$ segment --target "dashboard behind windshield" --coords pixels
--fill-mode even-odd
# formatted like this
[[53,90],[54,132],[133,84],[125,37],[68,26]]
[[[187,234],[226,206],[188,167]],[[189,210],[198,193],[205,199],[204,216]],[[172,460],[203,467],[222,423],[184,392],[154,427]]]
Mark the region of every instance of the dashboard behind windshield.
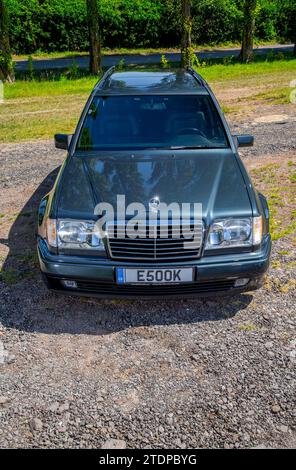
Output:
[[136,96],[118,96],[94,97],[83,125],[78,141],[77,150],[145,149],[178,148],[225,148],[229,146],[225,131],[219,115],[209,96],[201,95],[152,95]]

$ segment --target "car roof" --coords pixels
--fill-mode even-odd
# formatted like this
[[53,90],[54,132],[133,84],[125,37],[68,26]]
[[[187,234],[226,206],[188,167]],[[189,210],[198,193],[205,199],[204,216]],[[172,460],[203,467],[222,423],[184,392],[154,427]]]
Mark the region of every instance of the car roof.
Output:
[[96,95],[128,95],[149,94],[153,95],[158,94],[192,94],[207,95],[208,93],[202,78],[190,71],[179,69],[178,70],[162,71],[130,71],[114,72],[110,70],[97,85],[94,91]]

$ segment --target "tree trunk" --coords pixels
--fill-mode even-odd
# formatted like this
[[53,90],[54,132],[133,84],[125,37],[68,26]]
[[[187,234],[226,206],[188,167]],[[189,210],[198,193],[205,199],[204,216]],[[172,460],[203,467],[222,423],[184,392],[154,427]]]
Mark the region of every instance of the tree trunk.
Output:
[[255,27],[255,18],[256,0],[245,0],[244,9],[243,31],[242,46],[240,54],[240,60],[245,63],[250,63],[253,59],[253,43]]
[[296,42],[294,45],[293,54],[296,58]]
[[7,9],[6,4],[6,0],[0,0],[0,80],[4,81],[8,81],[10,82],[14,81],[14,76],[12,59],[11,54],[9,38],[9,29],[8,22],[9,22]]
[[192,56],[193,50],[192,52],[191,37],[192,27],[191,6],[192,0],[182,0],[182,28],[181,51],[181,66],[184,68],[190,66],[192,61]]
[[89,37],[90,49],[89,47],[90,55],[90,63],[89,67],[90,73],[94,74],[98,74],[101,69],[101,46],[100,42],[99,19],[99,14],[97,0],[87,0],[87,12],[89,33]]

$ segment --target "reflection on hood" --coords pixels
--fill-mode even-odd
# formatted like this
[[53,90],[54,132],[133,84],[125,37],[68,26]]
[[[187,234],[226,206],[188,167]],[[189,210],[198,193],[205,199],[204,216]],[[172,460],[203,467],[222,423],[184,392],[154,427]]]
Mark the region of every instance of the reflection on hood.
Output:
[[142,156],[131,158],[131,156],[105,157],[94,156],[80,157],[76,156],[72,158],[66,168],[61,190],[59,204],[59,216],[64,213],[78,213],[84,216],[93,215],[95,205],[100,202],[111,203],[116,208],[117,195],[126,195],[126,205],[135,202],[140,202],[147,208],[151,198],[158,196],[160,201],[167,204],[174,202],[180,203],[202,203],[204,217],[216,218],[221,215],[251,215],[251,208],[246,188],[236,160],[231,150],[212,150],[188,152],[178,152],[176,156],[155,154],[148,157]]

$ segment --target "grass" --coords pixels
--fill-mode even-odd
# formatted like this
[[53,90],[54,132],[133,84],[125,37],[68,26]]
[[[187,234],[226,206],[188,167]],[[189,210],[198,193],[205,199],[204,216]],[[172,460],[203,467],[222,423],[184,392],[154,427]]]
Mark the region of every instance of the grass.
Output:
[[[9,257],[9,266],[2,263],[2,267],[0,267],[0,281],[1,281],[9,285],[17,284],[19,282],[23,280],[33,278],[36,274],[36,268],[39,266],[37,253],[29,251]],[[5,256],[0,261],[5,262]]]
[[290,179],[292,183],[296,183],[296,170],[294,171],[293,172],[290,176]]
[[290,292],[291,291],[295,291],[296,287],[296,280],[294,279],[292,279],[285,284],[286,285],[279,286],[279,289],[281,293],[285,294]]
[[19,282],[23,280],[32,278],[36,275],[36,271],[26,269],[26,271],[22,271],[18,269],[16,269],[12,267],[9,267],[5,269],[1,267],[0,274],[0,280],[6,284],[9,285],[17,284]]
[[[44,139],[51,138],[55,133],[60,132],[70,133],[74,131],[78,119],[87,98],[98,78],[93,76],[81,76],[69,80],[66,76],[71,76],[71,69],[66,75],[53,73],[50,80],[17,80],[14,84],[4,84],[4,102],[0,107],[0,142],[15,142],[25,140]],[[198,68],[199,73],[209,82],[217,93],[225,113],[229,114],[238,112],[246,107],[250,109],[261,104],[274,104],[275,100],[289,104],[288,84],[295,77],[296,65],[296,59],[290,60],[276,60],[272,62],[258,61],[252,64],[245,65],[237,63],[225,65],[221,64],[210,65]],[[223,92],[229,90],[247,88],[249,96],[235,98],[229,101],[223,99]],[[160,66],[149,67],[154,70]],[[142,70],[144,66],[136,68]]]
[[[296,59],[287,60],[263,61],[259,60],[249,64],[234,63],[232,64],[218,64],[198,69],[199,73],[208,81],[219,80],[242,80],[244,81],[249,78],[268,77],[280,76],[282,74],[287,74],[292,77],[291,80],[295,78],[296,64]],[[290,82],[289,77],[284,77],[287,84]]]
[[37,98],[68,95],[75,95],[88,94],[98,80],[98,78],[91,76],[71,80],[67,79],[44,81],[36,81],[38,80],[28,81],[19,80],[12,84],[6,84],[4,88],[4,94],[5,100],[36,97]]
[[256,325],[255,325],[251,323],[247,324],[238,325],[240,326],[238,327],[240,331],[253,331],[257,330],[257,329]]
[[265,279],[264,288],[268,291],[273,293],[277,291],[282,294],[287,294],[294,291],[296,286],[296,281],[295,279],[291,279],[288,281],[284,283],[279,279],[271,276],[267,275]]
[[290,97],[291,89],[290,87],[282,87],[284,88],[272,89],[266,92],[261,92],[252,97],[256,100],[267,102],[270,104],[284,104],[288,102]]
[[51,138],[57,132],[73,132],[84,104],[91,90],[97,81],[97,77],[85,77],[74,80],[46,81],[18,81],[11,85],[5,85],[5,102],[0,108],[1,127],[0,128],[0,141],[5,142],[12,142],[24,140],[30,140]]
[[0,279],[7,284],[12,285],[12,284],[16,284],[19,280],[19,273],[13,268],[11,267],[5,270],[3,269],[0,270]]
[[[286,105],[290,104],[290,96],[292,89],[289,84],[296,76],[296,59],[288,60],[275,60],[270,62],[265,60],[258,60],[254,63],[248,64],[233,63],[228,65],[218,64],[197,69],[200,74],[209,82],[217,96],[222,106],[223,111],[227,114],[236,113],[245,113],[254,112],[262,106]],[[224,96],[228,91],[228,96],[225,100]]]
[[[296,165],[296,157],[294,161],[289,160],[288,162],[283,159],[280,164],[270,163],[266,165],[260,165],[256,168],[251,169],[250,173],[255,183],[255,186],[264,193],[268,200],[270,212],[270,228],[272,239],[277,240],[287,237],[289,239],[295,237],[296,233],[296,213],[295,206],[296,180],[292,179],[295,174],[294,165]],[[282,250],[279,254],[286,255],[290,252],[286,250]]]

